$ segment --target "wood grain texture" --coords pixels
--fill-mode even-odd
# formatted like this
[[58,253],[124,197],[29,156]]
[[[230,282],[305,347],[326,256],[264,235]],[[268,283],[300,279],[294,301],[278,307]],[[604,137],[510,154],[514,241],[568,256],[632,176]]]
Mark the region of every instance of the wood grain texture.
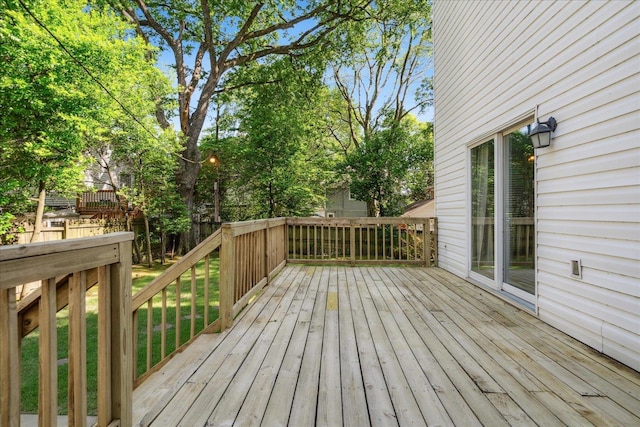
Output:
[[[168,363],[134,391],[134,407],[147,408],[136,412],[134,425],[244,425],[345,425],[400,426],[417,425],[503,426],[514,425],[632,425],[640,423],[638,411],[640,394],[640,374],[601,355],[506,302],[438,268],[310,266],[290,265],[235,319],[234,326],[220,335],[207,336],[208,344],[198,339],[179,356],[184,363]],[[164,390],[161,396],[153,398],[154,390]]]

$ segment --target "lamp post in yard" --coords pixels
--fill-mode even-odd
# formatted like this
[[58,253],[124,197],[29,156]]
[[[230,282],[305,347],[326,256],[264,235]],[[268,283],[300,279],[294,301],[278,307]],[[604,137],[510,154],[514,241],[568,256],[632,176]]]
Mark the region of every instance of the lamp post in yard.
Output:
[[220,211],[219,188],[219,159],[214,155],[210,155],[207,161],[215,167],[215,172],[216,172],[214,184],[214,223],[220,224]]

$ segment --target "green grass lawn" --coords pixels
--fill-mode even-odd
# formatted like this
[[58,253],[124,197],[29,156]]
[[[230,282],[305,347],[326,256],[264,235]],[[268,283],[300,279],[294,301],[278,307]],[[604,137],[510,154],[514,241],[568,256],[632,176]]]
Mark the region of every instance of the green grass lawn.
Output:
[[[38,413],[38,331],[37,329],[22,340],[21,393],[21,412],[26,413]],[[97,286],[87,292],[86,302],[87,324],[87,390],[88,412],[91,416],[96,414],[97,374],[97,312],[98,300]],[[67,395],[68,343],[68,309],[63,309],[57,314],[58,350],[58,414],[66,414],[68,403]],[[189,271],[181,277],[180,345],[189,340],[190,336],[191,294],[191,275]],[[138,350],[137,371],[139,376],[146,371],[147,351],[147,305],[139,309],[138,320]],[[167,315],[166,354],[171,353],[175,349],[176,321],[175,297],[176,287],[174,283],[167,288]],[[151,268],[140,266],[133,266],[132,277],[133,294],[140,290],[169,267],[171,263],[162,265],[156,264]],[[204,261],[196,265],[196,333],[204,328]],[[161,295],[153,298],[153,312],[152,358],[154,364],[160,360],[161,320]],[[218,290],[219,264],[218,259],[212,257],[210,264],[210,288],[209,323],[218,318]]]

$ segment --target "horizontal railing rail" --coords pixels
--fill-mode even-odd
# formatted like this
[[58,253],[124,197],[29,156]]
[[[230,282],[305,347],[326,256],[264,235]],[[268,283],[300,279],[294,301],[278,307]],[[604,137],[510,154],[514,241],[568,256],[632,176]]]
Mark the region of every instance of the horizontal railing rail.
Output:
[[[87,320],[85,305],[85,294],[87,287],[95,279],[98,284],[98,343],[97,402],[98,424],[103,425],[131,425],[132,412],[131,403],[132,387],[131,366],[131,249],[132,233],[114,233],[106,236],[0,247],[0,354],[0,426],[19,425],[20,419],[21,382],[20,353],[23,333],[16,302],[16,287],[26,282],[41,281],[40,295],[38,299],[39,357],[39,425],[56,425],[58,409],[58,360],[57,341],[58,327],[56,316],[60,299],[65,299],[68,304],[68,412],[70,425],[84,426],[87,422],[87,372],[86,368]],[[67,277],[67,287],[60,286],[59,277]]]
[[437,218],[405,218],[377,217],[374,218],[287,218],[288,234],[288,262],[300,263],[375,264],[415,264],[429,266],[437,265]]

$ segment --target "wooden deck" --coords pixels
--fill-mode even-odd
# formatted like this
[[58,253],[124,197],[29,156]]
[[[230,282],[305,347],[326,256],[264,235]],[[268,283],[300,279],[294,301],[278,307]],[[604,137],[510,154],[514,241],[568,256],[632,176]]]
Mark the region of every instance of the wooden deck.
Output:
[[423,425],[492,426],[511,425],[640,426],[640,374],[604,356],[507,303],[438,268],[357,267],[321,267],[288,265],[254,302],[236,318],[234,327],[218,335],[203,335],[134,391],[134,425],[183,426],[279,426],[364,426]]

